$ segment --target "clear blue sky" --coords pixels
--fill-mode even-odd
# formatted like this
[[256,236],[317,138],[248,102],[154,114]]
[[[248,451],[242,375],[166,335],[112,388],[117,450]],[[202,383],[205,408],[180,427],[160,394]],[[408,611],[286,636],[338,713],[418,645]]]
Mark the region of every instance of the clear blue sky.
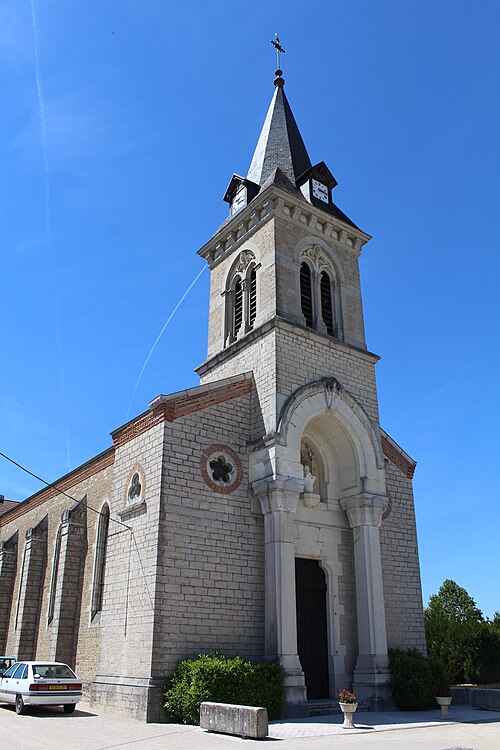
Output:
[[[210,0],[34,0],[35,36],[31,0],[0,0],[0,87],[2,91],[0,213],[2,269],[0,400],[0,449],[51,482],[110,445],[109,431],[125,422],[136,381],[150,348],[177,302],[204,264],[196,253],[227,215],[222,196],[233,171],[245,175],[273,90],[274,54],[269,40],[278,31],[286,51],[283,60],[287,94],[313,162],[326,161],[339,182],[333,199],[373,239],[362,252],[361,267],[368,346],[382,357],[377,369],[382,427],[416,459],[415,494],[425,603],[447,576],[466,588],[487,616],[499,608],[499,477],[498,340],[499,70],[500,3],[496,0],[347,0],[322,3]],[[193,369],[205,358],[209,273],[204,272],[167,328],[145,370],[132,403],[130,417],[145,410],[152,397],[198,384]],[[41,485],[2,460],[0,464],[0,491],[9,499],[24,499]]]

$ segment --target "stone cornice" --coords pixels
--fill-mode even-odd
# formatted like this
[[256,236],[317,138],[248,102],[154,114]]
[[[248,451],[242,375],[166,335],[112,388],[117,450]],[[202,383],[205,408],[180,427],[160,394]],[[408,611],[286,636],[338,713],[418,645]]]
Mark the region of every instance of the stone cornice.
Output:
[[250,235],[272,217],[286,218],[301,226],[307,227],[310,234],[339,244],[349,251],[358,256],[363,245],[370,240],[371,236],[324,212],[309,203],[286,192],[275,185],[271,185],[254,199],[251,203],[220,228],[210,240],[197,253],[206,259],[211,270],[248,240]]
[[202,377],[226,360],[236,355],[255,340],[278,328],[283,328],[293,332],[296,329],[300,329],[302,335],[306,334],[316,341],[320,340],[330,346],[352,352],[358,353],[370,361],[375,364],[379,361],[380,357],[373,353],[340,340],[318,332],[300,324],[292,322],[278,316],[274,316],[246,334],[243,338],[239,339],[207,360],[195,369],[195,372]]

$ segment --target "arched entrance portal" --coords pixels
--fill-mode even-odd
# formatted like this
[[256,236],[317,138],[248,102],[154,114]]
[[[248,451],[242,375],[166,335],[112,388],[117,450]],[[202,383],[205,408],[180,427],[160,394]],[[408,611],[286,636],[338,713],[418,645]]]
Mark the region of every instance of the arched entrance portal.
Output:
[[297,644],[299,658],[304,673],[308,700],[325,698],[329,698],[328,653],[327,620],[327,609],[326,598],[327,588],[325,574],[317,560],[295,558],[296,586]]

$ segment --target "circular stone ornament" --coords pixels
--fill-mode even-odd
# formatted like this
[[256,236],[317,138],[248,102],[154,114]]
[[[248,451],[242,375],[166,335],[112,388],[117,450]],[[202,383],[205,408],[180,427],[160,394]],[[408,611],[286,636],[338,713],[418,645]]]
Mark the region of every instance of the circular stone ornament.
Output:
[[223,494],[228,494],[235,491],[242,481],[242,469],[241,462],[238,456],[232,449],[225,445],[220,444],[216,444],[207,448],[202,454],[200,460],[200,467],[203,478],[206,484],[214,491]]

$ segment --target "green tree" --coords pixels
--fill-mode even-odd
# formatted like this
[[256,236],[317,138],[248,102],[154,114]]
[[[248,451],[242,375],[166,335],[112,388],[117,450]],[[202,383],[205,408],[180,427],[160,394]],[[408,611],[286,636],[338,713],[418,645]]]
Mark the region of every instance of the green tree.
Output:
[[442,661],[446,666],[452,682],[459,683],[494,682],[500,679],[500,613],[496,612],[492,621],[485,619],[471,596],[454,581],[447,579],[443,583],[437,594],[431,596],[424,614],[428,653]]

